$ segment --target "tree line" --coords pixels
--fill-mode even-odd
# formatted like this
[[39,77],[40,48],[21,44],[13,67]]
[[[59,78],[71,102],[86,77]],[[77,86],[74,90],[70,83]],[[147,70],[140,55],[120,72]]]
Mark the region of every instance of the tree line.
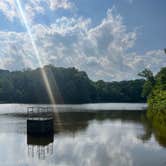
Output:
[[41,71],[44,70],[47,75],[54,99],[55,99],[56,103],[74,104],[81,103],[87,103],[110,102],[146,102],[146,97],[141,95],[143,86],[145,82],[145,79],[140,79],[127,81],[113,82],[106,82],[102,80],[94,81],[90,80],[88,76],[84,71],[80,71],[75,68],[71,68],[55,67],[51,65],[47,65],[42,68],[38,68],[33,70],[29,69],[21,71],[16,71],[0,70],[0,102],[3,103],[50,103],[50,100]]
[[[146,69],[144,70],[138,74],[146,79],[146,80],[143,86],[142,96],[146,96],[148,105],[147,116],[155,130],[158,137],[158,139],[165,140],[166,138],[166,67],[164,68],[162,68],[155,76],[150,70]],[[166,141],[165,144],[166,146]]]

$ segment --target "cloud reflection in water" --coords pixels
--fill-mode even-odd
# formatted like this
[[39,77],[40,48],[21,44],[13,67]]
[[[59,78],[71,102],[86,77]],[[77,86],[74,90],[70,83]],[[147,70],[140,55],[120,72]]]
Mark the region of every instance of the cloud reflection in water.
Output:
[[93,120],[89,122],[88,127],[84,130],[78,131],[72,134],[67,132],[56,133],[54,136],[53,151],[53,155],[47,156],[46,160],[41,160],[35,159],[28,157],[27,147],[26,136],[25,134],[12,133],[0,133],[0,143],[1,147],[0,154],[0,164],[7,166],[13,165],[14,166],[22,165],[29,166],[34,166],[38,165],[43,166],[55,166],[53,165],[62,166],[108,166],[112,165],[115,166],[133,166],[150,165],[154,166],[159,165],[164,165],[165,161],[165,156],[166,152],[164,148],[160,147],[156,142],[153,136],[147,142],[143,142],[138,136],[144,133],[144,127],[139,123],[127,122],[123,122],[119,120],[112,121],[108,120],[101,121]]

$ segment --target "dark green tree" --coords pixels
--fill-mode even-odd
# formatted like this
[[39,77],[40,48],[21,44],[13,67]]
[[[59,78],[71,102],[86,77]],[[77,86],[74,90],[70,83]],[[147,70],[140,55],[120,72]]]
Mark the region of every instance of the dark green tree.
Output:
[[139,76],[144,78],[145,80],[146,78],[145,84],[143,86],[142,96],[147,97],[149,96],[155,83],[155,77],[153,75],[152,71],[149,69],[144,69],[142,72],[138,73]]
[[46,86],[41,73],[41,70],[44,70],[47,75],[54,99],[55,99],[56,103],[73,103],[71,104],[80,103],[107,102],[145,102],[145,98],[141,96],[142,88],[145,81],[142,79],[138,80],[126,81],[115,82],[95,81],[90,80],[88,76],[84,71],[80,71],[75,68],[71,68],[55,67],[51,65],[47,65],[42,68],[38,68],[34,70],[29,70],[31,69],[20,71],[15,71],[11,72],[4,70],[0,70],[0,102],[5,102],[28,103],[50,103],[49,97]]

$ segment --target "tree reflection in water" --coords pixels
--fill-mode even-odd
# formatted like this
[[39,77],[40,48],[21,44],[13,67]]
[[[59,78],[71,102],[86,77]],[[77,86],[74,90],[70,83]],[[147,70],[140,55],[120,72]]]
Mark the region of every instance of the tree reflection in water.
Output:
[[158,112],[152,120],[153,131],[156,139],[159,144],[164,147],[166,147],[166,111],[161,111],[159,112]]
[[[144,131],[143,135],[141,132],[137,137],[138,139],[142,140],[143,143],[149,141],[152,137],[152,135],[154,135],[156,140],[162,147],[166,147],[166,132],[161,131],[161,128],[166,130],[166,125],[162,126],[163,124],[164,123],[159,123],[159,124],[155,126],[149,122],[147,118],[146,117],[146,112],[138,111],[100,111],[98,112],[65,112],[59,113],[59,116],[61,120],[61,124],[54,119],[54,121],[53,125],[54,131],[55,132],[50,135],[44,136],[34,136],[27,134],[28,156],[33,158],[42,159],[44,160],[47,157],[53,154],[53,147],[54,137],[63,134],[63,136],[67,135],[71,135],[70,134],[74,136],[81,131],[85,131],[90,123],[94,120],[103,122],[101,121],[109,120],[114,121],[119,120],[123,122],[129,122],[134,123],[132,122],[139,124],[143,126]],[[59,130],[59,125],[62,126],[63,130]]]
[[61,119],[62,124],[61,124],[63,127],[63,131],[59,131],[57,126],[59,125],[55,120],[54,125],[54,133],[57,134],[61,132],[66,133],[70,133],[74,134],[79,131],[81,130],[85,130],[87,128],[90,121],[95,120],[100,121],[109,120],[113,121],[120,120],[123,122],[131,122],[138,123],[142,125],[144,129],[144,133],[139,135],[138,134],[138,139],[140,139],[144,142],[149,141],[153,135],[155,136],[156,140],[162,147],[166,147],[166,120],[162,120],[162,123],[158,121],[153,124],[148,120],[146,116],[146,112],[142,111],[136,111],[134,110],[130,111],[126,111],[122,110],[122,111],[117,110],[119,111],[114,110],[116,111],[108,111],[88,112],[65,112],[58,114]]
[[158,143],[160,146],[165,147],[166,147],[166,118],[165,113],[159,112],[161,113],[159,113],[151,120],[149,120],[146,116],[146,114],[141,116],[141,122],[144,128],[144,134],[143,134],[137,137],[139,138],[144,142],[149,141],[152,135],[153,134],[155,138],[155,139]]

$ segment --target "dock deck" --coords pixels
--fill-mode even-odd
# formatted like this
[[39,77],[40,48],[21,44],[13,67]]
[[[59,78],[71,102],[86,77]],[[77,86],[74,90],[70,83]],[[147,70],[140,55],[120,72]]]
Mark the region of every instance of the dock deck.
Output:
[[53,107],[27,107],[27,116],[28,120],[35,120],[39,121],[53,119]]

